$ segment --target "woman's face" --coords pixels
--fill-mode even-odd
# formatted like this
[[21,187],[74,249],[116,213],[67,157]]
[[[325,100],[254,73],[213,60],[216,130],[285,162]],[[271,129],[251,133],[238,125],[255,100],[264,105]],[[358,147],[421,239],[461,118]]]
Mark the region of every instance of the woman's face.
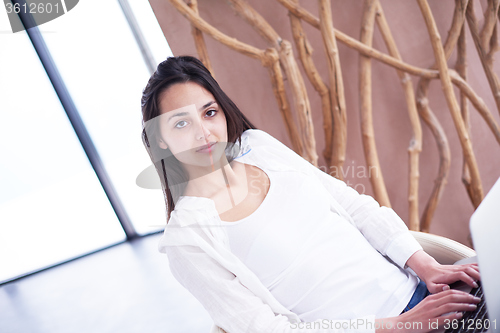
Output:
[[159,126],[161,138],[158,143],[161,149],[169,149],[176,158],[185,165],[208,167],[219,163],[224,155],[227,142],[227,125],[224,113],[212,94],[197,83],[187,82],[172,85],[160,95],[160,117]]

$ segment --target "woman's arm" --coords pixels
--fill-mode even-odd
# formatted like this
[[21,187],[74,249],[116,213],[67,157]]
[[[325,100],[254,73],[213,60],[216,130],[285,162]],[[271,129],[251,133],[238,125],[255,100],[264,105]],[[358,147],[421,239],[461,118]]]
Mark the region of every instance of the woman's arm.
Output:
[[251,147],[255,141],[261,150],[259,155],[266,154],[260,162],[272,165],[272,161],[276,161],[287,166],[312,175],[320,182],[333,199],[347,214],[352,223],[356,226],[375,249],[388,257],[399,266],[403,268],[410,256],[422,248],[409,232],[405,224],[397,214],[390,208],[382,207],[370,196],[361,194],[341,181],[324,172],[311,164],[279,141],[263,131],[251,130]]
[[341,181],[318,169],[313,167],[315,175],[331,195],[347,213],[351,217],[352,221],[374,248],[384,255],[388,256],[395,263],[403,269],[407,261],[413,254],[422,248],[412,235],[408,231],[406,224],[403,221],[391,208],[380,206],[376,200],[372,197],[367,195],[361,194]]
[[477,264],[457,265],[441,265],[433,258],[423,251],[421,250],[413,254],[408,260],[406,264],[426,283],[428,290],[432,293],[437,293],[441,291],[450,289],[449,284],[458,281],[463,281],[473,288],[477,288],[477,284],[476,281],[480,279],[479,270]]

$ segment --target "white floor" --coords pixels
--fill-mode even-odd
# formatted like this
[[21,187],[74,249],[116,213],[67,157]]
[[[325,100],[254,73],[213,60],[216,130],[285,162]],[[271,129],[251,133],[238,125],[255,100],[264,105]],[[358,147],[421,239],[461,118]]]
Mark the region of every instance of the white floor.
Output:
[[134,332],[147,333],[161,332],[190,333],[209,333],[212,322],[204,309],[172,276],[169,270],[167,257],[157,251],[157,244],[160,234],[155,234],[130,242],[124,243],[12,282],[0,286],[0,333],[70,333],[74,332],[97,333],[130,333]]

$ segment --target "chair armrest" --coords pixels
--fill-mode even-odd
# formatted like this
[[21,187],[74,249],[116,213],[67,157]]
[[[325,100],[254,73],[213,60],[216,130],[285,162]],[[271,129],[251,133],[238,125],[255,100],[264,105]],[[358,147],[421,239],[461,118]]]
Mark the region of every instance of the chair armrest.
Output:
[[453,264],[459,260],[472,257],[476,255],[476,252],[472,249],[460,243],[442,236],[416,231],[409,231],[420,244],[426,253],[427,253],[435,259],[441,264]]

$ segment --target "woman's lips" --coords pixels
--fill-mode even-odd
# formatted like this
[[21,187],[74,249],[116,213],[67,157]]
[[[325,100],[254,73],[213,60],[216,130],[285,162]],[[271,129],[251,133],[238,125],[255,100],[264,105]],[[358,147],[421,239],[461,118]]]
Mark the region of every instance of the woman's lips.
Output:
[[212,142],[206,145],[202,146],[196,150],[196,152],[203,153],[210,153],[212,151],[212,147],[216,144],[216,142]]

